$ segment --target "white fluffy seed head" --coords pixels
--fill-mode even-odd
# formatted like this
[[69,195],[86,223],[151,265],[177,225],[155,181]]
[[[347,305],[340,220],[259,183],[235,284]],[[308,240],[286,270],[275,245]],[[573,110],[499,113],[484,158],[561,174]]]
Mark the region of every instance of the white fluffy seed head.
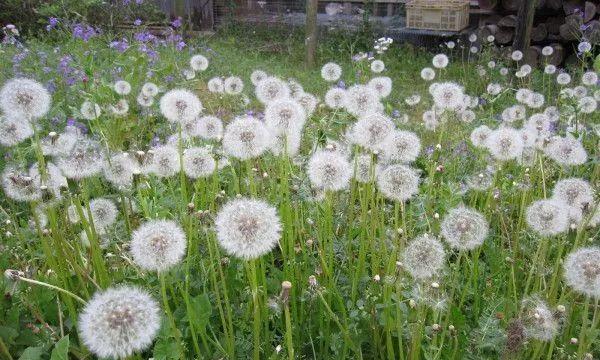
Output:
[[36,201],[41,199],[42,193],[38,183],[35,182],[29,175],[29,174],[16,166],[9,165],[3,170],[2,177],[2,185],[5,195],[9,198],[16,201],[25,202]]
[[97,292],[86,305],[79,315],[78,325],[79,333],[83,342],[90,351],[100,358],[115,358],[122,359],[130,356],[136,352],[144,350],[150,346],[157,335],[161,324],[161,310],[157,302],[146,291],[134,286],[120,286],[107,289],[101,292]]
[[404,251],[403,258],[404,269],[409,272],[414,279],[419,280],[423,280],[428,279],[438,274],[444,267],[446,254],[442,244],[436,237],[426,234],[416,237],[409,243]]
[[527,298],[523,300],[522,308],[524,336],[541,341],[550,341],[555,337],[558,332],[559,324],[552,311],[551,311],[546,303],[536,298]]
[[80,138],[75,143],[68,154],[61,155],[56,158],[56,164],[67,178],[79,180],[97,175],[102,171],[104,161],[103,150],[98,142],[89,138]]
[[260,82],[268,77],[268,74],[265,72],[261,70],[254,70],[251,74],[250,78],[253,85],[257,86]]
[[530,228],[542,237],[547,237],[559,234],[568,230],[569,220],[567,209],[568,205],[560,201],[553,199],[549,199],[547,200],[539,200],[532,203],[526,210],[526,221]]
[[114,83],[113,88],[116,93],[120,95],[128,95],[131,91],[131,87],[130,83],[124,80],[119,80]]
[[385,69],[385,65],[383,61],[379,60],[374,60],[373,62],[372,60],[370,67],[372,72],[376,73],[380,73],[384,71]]
[[83,102],[80,108],[80,113],[83,118],[87,120],[92,120],[96,119],[100,116],[102,112],[100,106],[97,104],[91,101],[86,101],[84,102]]
[[129,109],[129,105],[126,99],[120,99],[118,102],[113,105],[109,105],[109,109],[112,113],[114,115],[117,117],[125,116],[128,113]]
[[112,156],[105,161],[103,168],[103,174],[105,179],[118,188],[130,188],[133,182],[133,175],[140,172],[140,168],[139,164],[135,158],[127,153],[120,153]]
[[441,234],[452,248],[460,250],[471,250],[481,245],[487,237],[489,229],[489,225],[483,214],[473,209],[464,206],[460,206],[450,210],[443,220],[441,226]]
[[0,144],[4,146],[10,147],[18,144],[33,136],[34,132],[31,123],[22,118],[12,116],[0,115]]
[[134,262],[141,268],[148,271],[154,271],[161,272],[169,270],[180,262],[185,255],[187,243],[184,231],[178,224],[170,220],[152,220],[143,224],[132,233],[132,237],[130,245],[130,249]]
[[465,96],[463,89],[460,85],[450,82],[446,82],[442,83],[438,83],[432,90],[432,94],[434,101],[435,105],[441,109],[455,110],[465,106],[464,100]]
[[196,124],[195,131],[192,135],[200,137],[207,140],[220,140],[223,135],[223,125],[222,121],[218,118],[214,116],[204,116],[199,118]]
[[564,276],[566,283],[576,291],[592,298],[600,298],[600,248],[596,247],[584,247],[573,251],[566,258],[563,265],[564,269]]
[[551,139],[549,143],[544,149],[544,153],[553,160],[562,165],[580,165],[586,162],[588,157],[587,153],[581,142],[571,136],[567,135],[566,137],[555,137]]
[[381,105],[379,101],[379,95],[372,87],[365,85],[354,85],[347,90],[346,93],[344,106],[349,113],[355,116],[361,116],[376,112],[377,112]]
[[241,78],[234,76],[229,76],[231,77],[227,77],[224,81],[224,91],[226,94],[235,95],[241,94],[243,90],[244,86],[244,84]]
[[345,104],[346,90],[341,88],[333,87],[335,88],[330,88],[327,92],[325,96],[325,103],[329,108],[334,109],[338,109],[343,108]]
[[190,59],[190,67],[195,71],[204,71],[208,68],[209,64],[208,60],[205,56],[198,54],[193,56]]
[[432,65],[436,68],[441,69],[447,67],[447,66],[449,63],[449,58],[444,54],[438,54],[434,56],[432,60]]
[[583,210],[594,204],[594,192],[589,182],[579,178],[566,178],[558,181],[555,185],[553,191],[553,198],[562,201],[571,206],[579,208]]
[[387,162],[409,163],[415,161],[419,154],[421,149],[421,142],[419,138],[415,133],[408,131],[394,131],[387,136],[381,145],[382,157]]
[[310,180],[313,186],[328,191],[338,191],[347,188],[353,172],[352,167],[344,155],[334,151],[320,150],[313,154],[308,163],[307,172]]
[[389,166],[377,172],[377,185],[380,192],[388,199],[402,202],[406,201],[419,192],[419,176],[417,172],[408,166],[398,164]]
[[146,172],[151,173],[161,178],[173,176],[180,171],[179,153],[176,147],[171,145],[164,145],[153,148],[151,160],[145,170]]
[[598,81],[598,76],[596,72],[594,71],[588,71],[583,74],[582,77],[581,81],[583,85],[588,86],[593,86],[597,85]]
[[501,161],[506,161],[520,157],[523,151],[524,146],[522,136],[518,130],[508,127],[503,127],[496,130],[492,131],[487,140],[486,145],[494,158]]
[[470,138],[472,144],[476,147],[483,148],[487,146],[487,142],[492,131],[489,127],[485,125],[481,125],[473,130],[471,133]]
[[431,81],[435,78],[436,74],[434,69],[427,67],[425,68],[423,68],[420,73],[421,78],[426,81]]
[[216,162],[212,154],[208,149],[200,147],[193,147],[185,150],[183,154],[183,169],[187,176],[194,179],[199,178],[207,177],[214,173],[216,166]]
[[233,157],[241,160],[245,160],[258,157],[264,153],[272,145],[272,136],[264,123],[252,117],[249,116],[245,117],[239,117],[235,119],[226,127],[223,138],[223,148],[226,154]]
[[351,128],[350,137],[351,142],[373,151],[380,149],[383,142],[386,138],[394,129],[394,123],[390,118],[382,114],[376,113],[371,113],[361,117]]
[[281,236],[281,232],[282,228],[279,217],[275,208],[262,200],[245,198],[239,198],[230,201],[224,205],[218,213],[215,222],[217,237],[219,243],[229,255],[241,258],[246,260],[255,259],[266,254],[276,247]]
[[309,93],[304,92],[300,92],[302,93],[299,93],[294,97],[297,102],[303,107],[307,117],[311,116],[315,110],[319,102],[319,100],[313,95]]
[[380,98],[384,98],[390,95],[392,88],[392,82],[391,78],[383,76],[375,77],[370,80],[367,85],[374,89],[378,94]]
[[51,103],[51,97],[47,89],[35,80],[24,78],[13,78],[5,83],[0,90],[0,109],[6,114],[10,114],[14,116],[21,116],[30,121],[36,119],[43,117],[49,111]]
[[159,92],[159,89],[157,85],[151,82],[148,82],[143,85],[141,89],[141,93],[145,95],[145,96],[152,97],[156,96]]
[[362,183],[367,183],[373,180],[374,176],[375,170],[376,165],[374,160],[370,154],[356,154],[352,163],[354,171],[353,172],[353,177],[357,182]]
[[296,129],[283,134],[277,135],[272,138],[272,142],[270,146],[270,150],[275,156],[285,155],[289,157],[293,157],[297,155],[300,149],[302,134],[300,130]]
[[179,123],[196,118],[203,110],[202,104],[195,94],[185,89],[173,89],[163,95],[160,100],[160,111],[167,120],[173,123]]
[[257,98],[261,103],[266,104],[278,100],[288,98],[291,96],[291,91],[288,85],[282,80],[278,78],[274,77],[266,77],[257,84],[255,92]]
[[265,124],[274,131],[276,135],[283,135],[291,132],[300,131],[303,127],[306,120],[306,114],[304,108],[297,101],[288,98],[274,101],[269,103],[265,108]]
[[55,165],[52,162],[46,161],[46,175],[42,176],[39,170],[39,163],[35,163],[30,167],[29,171],[29,175],[37,186],[41,188],[44,187],[53,194],[55,198],[59,199],[62,198],[61,190],[68,186],[66,177],[63,175],[61,170]]
[[342,69],[338,64],[331,62],[326,64],[321,68],[321,76],[324,80],[328,82],[332,82],[336,81],[341,77],[342,73]]
[[207,83],[207,88],[209,92],[214,93],[221,94],[219,93],[224,93],[225,90],[224,83],[223,79],[220,77],[212,77]]

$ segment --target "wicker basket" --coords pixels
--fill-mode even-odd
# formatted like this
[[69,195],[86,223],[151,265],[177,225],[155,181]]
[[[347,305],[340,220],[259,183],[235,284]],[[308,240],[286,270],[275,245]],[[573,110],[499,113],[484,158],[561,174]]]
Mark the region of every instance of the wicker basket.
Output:
[[467,27],[469,23],[469,9],[470,5],[469,0],[409,0],[406,2],[407,24],[407,28],[449,31],[459,31]]

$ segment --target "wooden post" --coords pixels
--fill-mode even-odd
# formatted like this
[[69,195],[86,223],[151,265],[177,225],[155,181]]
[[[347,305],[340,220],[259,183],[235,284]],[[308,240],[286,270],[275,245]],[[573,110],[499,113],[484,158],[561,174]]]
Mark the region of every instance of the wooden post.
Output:
[[307,0],[306,21],[306,36],[305,40],[306,44],[306,63],[307,67],[313,67],[315,64],[315,58],[317,43],[318,32],[317,19],[317,14],[318,0]]
[[529,47],[532,28],[535,11],[536,1],[534,0],[521,0],[520,4],[517,18],[518,18],[516,26],[515,36],[513,44],[513,50],[517,50],[524,51]]

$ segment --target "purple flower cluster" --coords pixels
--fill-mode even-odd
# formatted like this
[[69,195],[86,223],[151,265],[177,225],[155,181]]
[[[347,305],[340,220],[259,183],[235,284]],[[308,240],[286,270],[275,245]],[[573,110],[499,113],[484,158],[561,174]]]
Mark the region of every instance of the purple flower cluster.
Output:
[[59,19],[55,17],[50,17],[49,20],[47,27],[46,25],[46,30],[49,31],[56,28],[59,22]]
[[112,41],[109,45],[110,48],[115,49],[120,53],[122,53],[126,51],[129,47],[129,44],[127,39],[126,38],[122,38],[121,40]]
[[78,38],[84,40],[82,41],[87,42],[92,38],[100,34],[100,30],[89,25],[80,23],[75,23],[72,28],[72,34],[74,38]]

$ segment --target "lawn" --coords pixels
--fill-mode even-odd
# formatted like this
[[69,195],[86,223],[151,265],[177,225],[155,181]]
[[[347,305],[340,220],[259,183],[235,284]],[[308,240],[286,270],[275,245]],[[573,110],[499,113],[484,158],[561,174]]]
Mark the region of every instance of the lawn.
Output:
[[595,48],[579,52],[579,62],[566,69],[525,67],[517,52],[505,59],[486,39],[464,39],[429,51],[372,37],[366,30],[353,35],[331,32],[319,42],[316,68],[305,67],[303,34],[292,29],[228,24],[214,34],[186,38],[175,25],[168,35],[151,35],[142,24],[130,32],[114,34],[85,27],[73,31],[57,23],[39,37],[7,37],[0,47],[0,165],[3,191],[0,196],[0,287],[5,295],[0,302],[0,359],[250,359],[592,359],[600,357],[600,203],[598,198],[600,117],[596,108],[600,93],[592,64]]

